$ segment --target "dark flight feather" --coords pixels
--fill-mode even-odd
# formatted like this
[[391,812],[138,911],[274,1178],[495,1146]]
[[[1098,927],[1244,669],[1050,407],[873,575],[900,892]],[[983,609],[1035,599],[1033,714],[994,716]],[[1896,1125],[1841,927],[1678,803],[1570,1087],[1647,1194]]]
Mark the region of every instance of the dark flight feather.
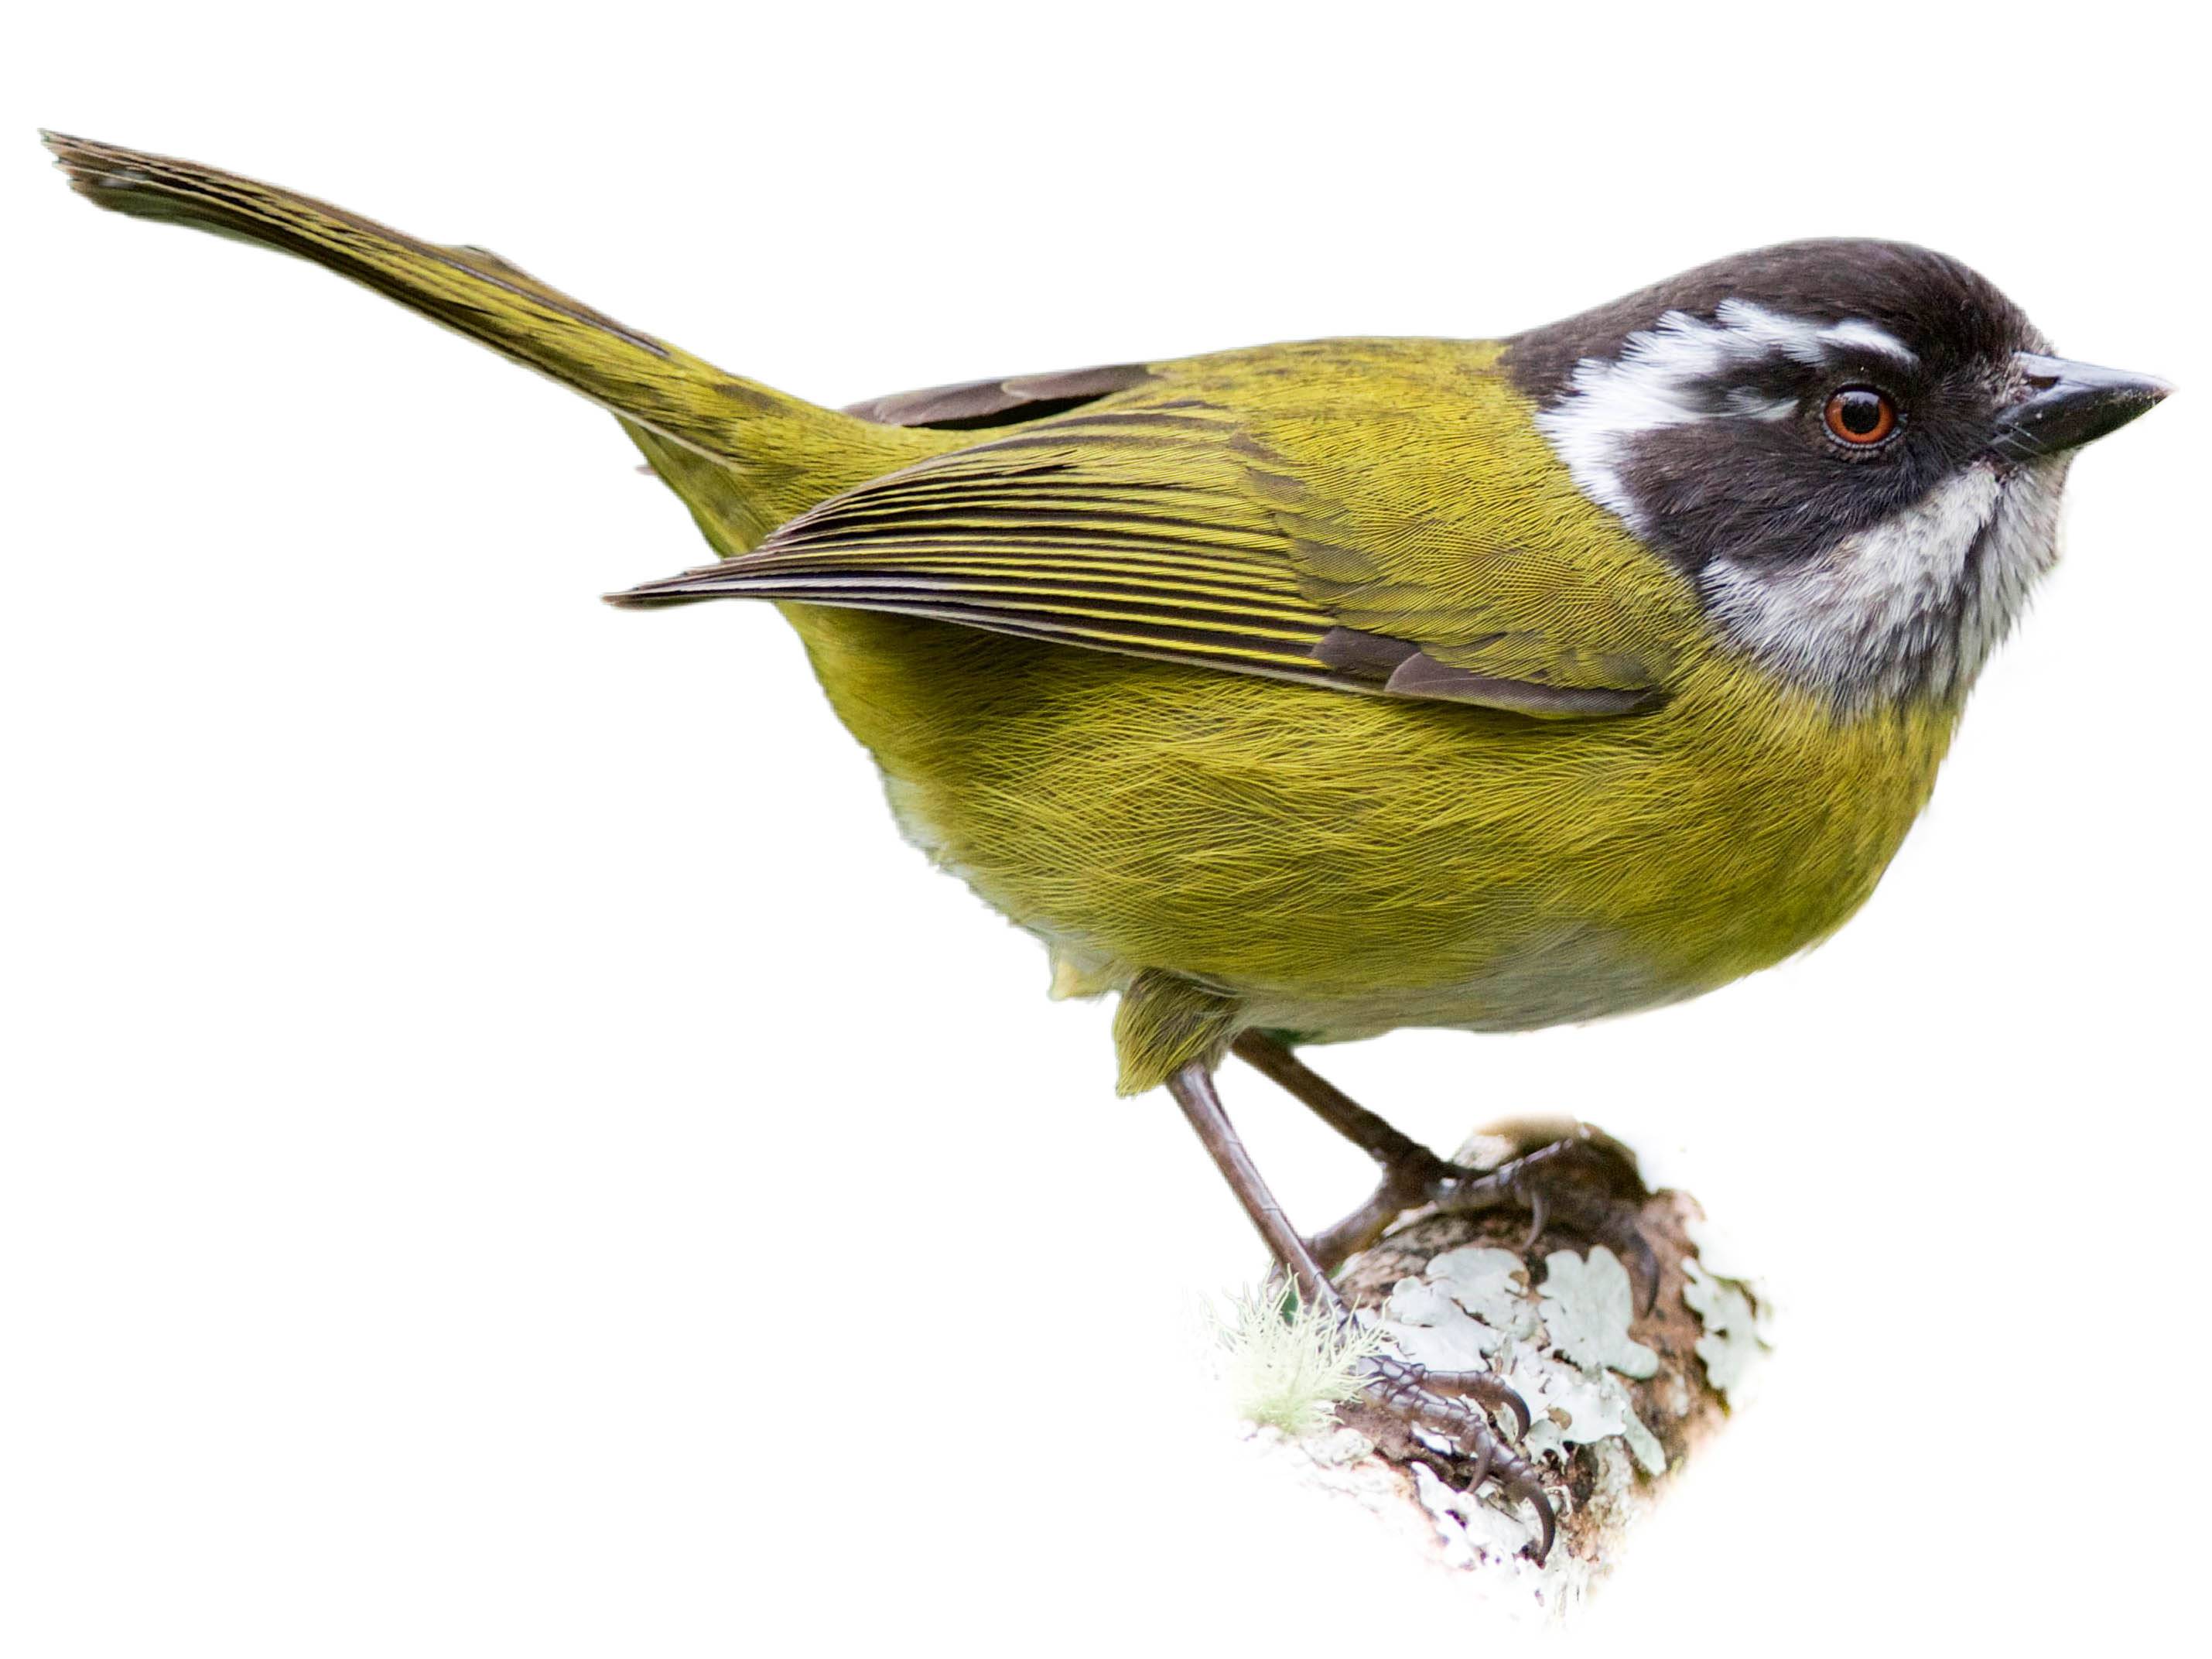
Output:
[[[1227,412],[1195,397],[1165,397],[1147,368],[1122,366],[927,389],[854,404],[848,412],[889,423],[957,428],[1004,427],[969,447],[869,482],[792,519],[752,552],[609,597],[627,608],[741,597],[888,611],[1097,649],[1377,696],[1477,705],[1547,718],[1631,714],[1658,700],[1649,689],[1549,685],[1476,672],[1428,656],[1421,643],[1353,628],[1315,597],[1311,574],[1296,557],[1297,532],[1254,469],[1255,447]],[[1118,397],[1154,385],[1152,401]]]

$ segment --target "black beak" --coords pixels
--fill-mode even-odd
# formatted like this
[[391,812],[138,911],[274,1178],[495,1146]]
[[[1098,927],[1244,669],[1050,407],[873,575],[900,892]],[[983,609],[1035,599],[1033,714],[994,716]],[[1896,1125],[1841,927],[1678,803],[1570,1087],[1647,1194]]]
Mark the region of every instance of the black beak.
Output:
[[2172,386],[2159,379],[2050,356],[2019,352],[2014,359],[2023,386],[2018,398],[1998,414],[1990,452],[2005,459],[2027,460],[2068,451],[2105,435],[2148,410],[2171,392]]

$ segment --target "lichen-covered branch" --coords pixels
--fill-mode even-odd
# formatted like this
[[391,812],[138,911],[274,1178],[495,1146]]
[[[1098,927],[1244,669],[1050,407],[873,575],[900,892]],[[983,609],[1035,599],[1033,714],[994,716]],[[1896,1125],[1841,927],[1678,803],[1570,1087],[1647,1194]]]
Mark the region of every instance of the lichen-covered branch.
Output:
[[[1317,1484],[1358,1494],[1372,1510],[1385,1490],[1426,1523],[1415,1532],[1442,1564],[1465,1571],[1540,1617],[1562,1613],[1580,1601],[1620,1552],[1625,1536],[1724,1423],[1768,1345],[1765,1308],[1759,1288],[1703,1256],[1704,1212],[1689,1195],[1667,1189],[1644,1196],[1638,1222],[1658,1262],[1653,1304],[1641,1310],[1631,1273],[1610,1249],[1549,1231],[1528,1250],[1526,1216],[1417,1213],[1348,1264],[1338,1284],[1364,1325],[1406,1358],[1437,1370],[1492,1370],[1520,1392],[1533,1417],[1520,1449],[1539,1464],[1560,1518],[1559,1540],[1540,1567],[1527,1553],[1534,1528],[1528,1511],[1471,1482],[1475,1471],[1381,1409],[1334,1396],[1334,1424],[1322,1429],[1281,1406],[1267,1434],[1285,1447],[1301,1446]],[[1327,1376],[1309,1348],[1285,1342],[1316,1380]]]

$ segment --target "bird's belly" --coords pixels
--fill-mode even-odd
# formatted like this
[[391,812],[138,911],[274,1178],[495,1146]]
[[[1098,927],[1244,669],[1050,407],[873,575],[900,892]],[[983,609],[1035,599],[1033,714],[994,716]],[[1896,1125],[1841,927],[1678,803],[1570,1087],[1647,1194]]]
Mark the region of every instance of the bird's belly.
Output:
[[1117,988],[1145,969],[1176,972],[1237,996],[1255,1022],[1319,1040],[1419,1024],[1515,1030],[1599,1018],[1692,996],[1817,942],[1864,901],[1926,797],[1950,727],[1897,723],[1861,732],[1774,696],[1738,708],[1692,685],[1665,710],[1628,719],[1547,723],[1479,709],[1400,702],[1037,644],[896,617],[789,608],[837,711],[882,765],[893,807],[909,838],[1054,952],[1056,988],[1078,994]]
[[1723,966],[1707,976],[1680,963],[1643,949],[1624,932],[1582,926],[1497,954],[1458,978],[1366,991],[1338,986],[1317,988],[1316,995],[1294,986],[1253,986],[1243,991],[1251,1022],[1264,1029],[1295,1033],[1304,1042],[1353,1041],[1405,1027],[1437,1027],[1482,1031],[1518,1031],[1595,1020],[1686,1000],[1736,975]]

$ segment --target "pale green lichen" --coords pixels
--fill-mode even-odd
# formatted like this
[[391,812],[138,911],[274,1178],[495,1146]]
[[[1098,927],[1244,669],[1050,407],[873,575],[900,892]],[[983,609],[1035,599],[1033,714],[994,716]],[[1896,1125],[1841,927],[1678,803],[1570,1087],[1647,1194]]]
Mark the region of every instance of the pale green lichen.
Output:
[[1648,1474],[1656,1477],[1664,1474],[1668,1467],[1667,1454],[1662,1444],[1632,1408],[1624,1412],[1624,1437],[1638,1463]]
[[1509,1340],[1505,1334],[1471,1316],[1444,1291],[1421,1279],[1407,1278],[1396,1283],[1382,1310],[1401,1352],[1409,1359],[1434,1370],[1484,1370],[1489,1358]]
[[1222,1377],[1234,1408],[1241,1417],[1298,1438],[1311,1434],[1330,1424],[1333,1407],[1360,1395],[1359,1361],[1382,1350],[1388,1340],[1380,1329],[1347,1323],[1331,1313],[1309,1310],[1277,1285],[1233,1295],[1225,1311],[1215,1315],[1216,1331],[1222,1352]]
[[1519,1256],[1497,1248],[1464,1247],[1441,1253],[1428,1263],[1424,1278],[1402,1279],[1395,1286],[1383,1311],[1386,1320],[1399,1328],[1399,1347],[1408,1358],[1436,1370],[1480,1369],[1510,1341],[1531,1341],[1541,1333],[1536,1309],[1527,1294],[1527,1271]]
[[1663,1448],[1637,1413],[1624,1385],[1608,1371],[1577,1368],[1556,1363],[1514,1372],[1510,1379],[1530,1407],[1533,1420],[1524,1441],[1531,1449],[1565,1452],[1570,1445],[1595,1443],[1616,1436],[1623,1437],[1639,1465],[1654,1476],[1663,1473],[1667,1465]]
[[1694,1346],[1711,1385],[1732,1407],[1743,1403],[1747,1382],[1769,1349],[1761,1303],[1753,1285],[1714,1273],[1698,1259],[1692,1256],[1683,1262],[1687,1281],[1682,1292],[1685,1304],[1698,1315],[1705,1331]]
[[1504,1249],[1470,1246],[1441,1253],[1428,1263],[1424,1276],[1399,1280],[1382,1310],[1387,1329],[1405,1357],[1437,1370],[1492,1370],[1520,1392],[1533,1413],[1525,1449],[1565,1457],[1571,1448],[1619,1438],[1646,1474],[1663,1474],[1667,1462],[1662,1444],[1638,1417],[1619,1373],[1643,1380],[1657,1372],[1659,1356],[1628,1334],[1634,1311],[1634,1286],[1620,1259],[1601,1246],[1586,1258],[1563,1250],[1548,1255],[1540,1295],[1529,1290],[1521,1258]]
[[1754,1300],[1763,1304],[1769,1300],[1753,1273],[1751,1261],[1736,1235],[1700,1213],[1685,1217],[1682,1229],[1692,1245],[1697,1257],[1711,1274],[1723,1279],[1733,1279],[1752,1289]]
[[1469,1315],[1492,1330],[1515,1340],[1533,1340],[1538,1332],[1538,1316],[1527,1297],[1527,1271],[1520,1255],[1496,1248],[1468,1246],[1444,1251],[1431,1260],[1425,1271],[1427,1280],[1439,1288]]
[[1658,1352],[1629,1336],[1635,1305],[1634,1286],[1626,1268],[1611,1250],[1599,1245],[1585,1259],[1566,1251],[1552,1252],[1546,1259],[1547,1277],[1542,1290],[1540,1314],[1558,1352],[1589,1370],[1609,1369],[1638,1380],[1652,1376],[1660,1366]]

